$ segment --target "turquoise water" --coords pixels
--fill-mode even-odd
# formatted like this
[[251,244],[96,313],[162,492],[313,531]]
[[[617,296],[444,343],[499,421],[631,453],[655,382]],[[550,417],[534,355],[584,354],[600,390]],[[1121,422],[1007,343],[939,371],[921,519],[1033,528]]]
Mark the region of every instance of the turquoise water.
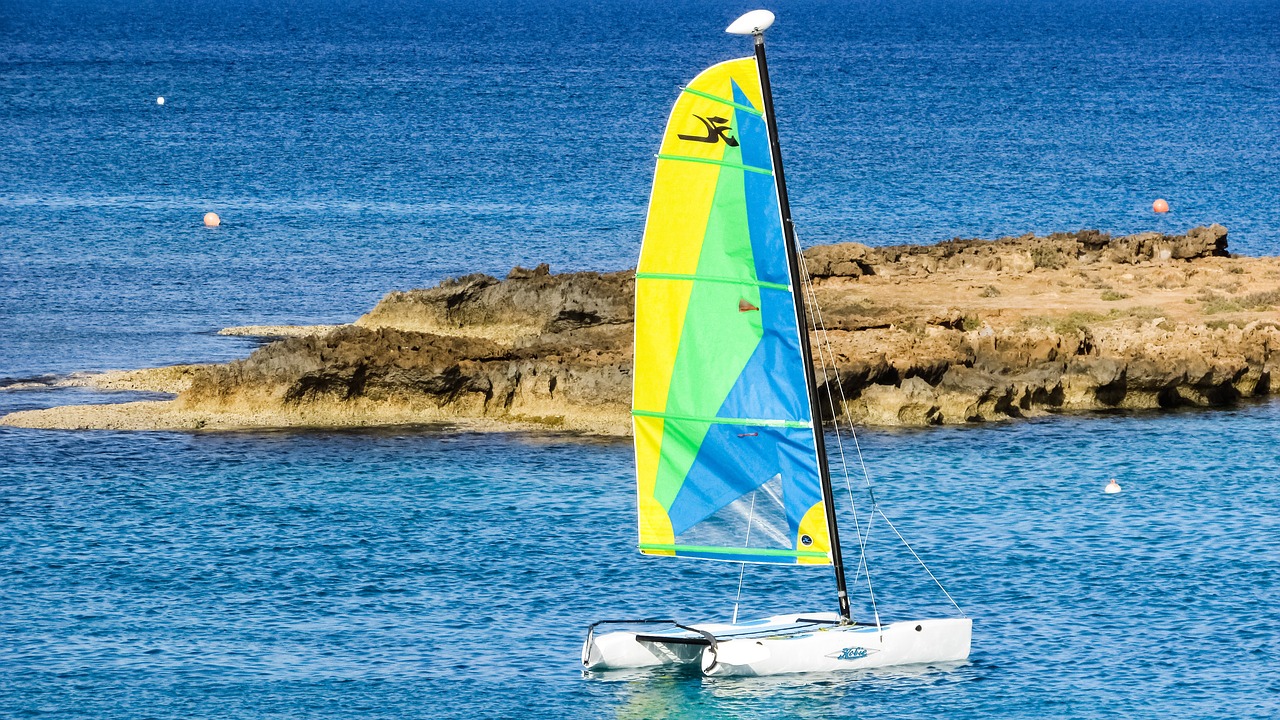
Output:
[[[605,616],[672,615],[698,621],[730,617],[737,568],[636,556],[627,444],[551,436],[469,435],[424,428],[364,432],[138,433],[0,432],[0,715],[68,717],[904,717],[1273,717],[1280,714],[1280,661],[1273,643],[1280,593],[1276,428],[1280,405],[1260,403],[1220,412],[1055,418],[993,427],[866,433],[863,442],[883,506],[976,622],[972,662],[942,671],[717,682],[672,673],[582,678],[576,659],[586,623]],[[747,51],[719,31],[744,5],[562,2],[515,8],[489,3],[195,2],[12,2],[0,9],[0,386],[77,371],[242,357],[254,343],[214,334],[228,324],[349,321],[390,289],[421,286],[453,274],[549,261],[555,270],[628,267],[636,256],[656,141],[676,87],[710,62]],[[1280,12],[1272,2],[973,2],[782,3],[770,50],[793,201],[803,240],[885,242],[1095,227],[1121,232],[1219,221],[1231,227],[1233,250],[1280,252],[1280,229],[1268,204],[1279,182]],[[882,525],[871,535],[872,576],[885,618],[949,612],[949,605]],[[746,574],[744,615],[833,606],[827,574],[762,568]],[[0,391],[0,410],[149,397],[41,387]],[[1157,220],[1146,208],[1163,195],[1175,211]],[[225,218],[217,231],[199,225],[208,209]],[[1117,497],[1100,492],[1112,475],[1127,489]]]
[[[477,717],[910,717],[1274,717],[1280,710],[1280,659],[1276,651],[1280,452],[1273,440],[1280,404],[1213,413],[1052,419],[986,428],[864,434],[882,506],[976,622],[971,664],[939,671],[751,680],[708,680],[668,672],[583,679],[577,657],[586,624],[601,617],[669,615],[710,620],[728,619],[737,582],[736,566],[639,557],[634,552],[630,452],[626,444],[538,436],[443,434],[421,430],[327,433],[153,434],[2,431],[0,557],[5,589],[0,628],[6,655],[0,706],[6,714],[69,717]],[[948,612],[948,604],[882,524],[871,531],[872,577],[883,618]],[[753,568],[746,575],[743,616],[833,606],[828,572]],[[1126,487],[1118,497],[1101,493],[1110,475]]]

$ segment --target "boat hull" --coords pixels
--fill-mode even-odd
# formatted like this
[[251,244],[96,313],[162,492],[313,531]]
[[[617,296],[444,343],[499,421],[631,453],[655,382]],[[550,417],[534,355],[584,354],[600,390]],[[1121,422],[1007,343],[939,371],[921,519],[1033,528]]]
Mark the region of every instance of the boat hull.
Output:
[[832,612],[778,616],[739,625],[717,624],[692,625],[690,629],[653,633],[623,631],[589,635],[583,649],[582,661],[586,669],[596,671],[678,665],[696,665],[708,677],[755,676],[870,669],[894,666],[956,662],[966,660],[970,653],[972,621],[966,618],[904,621],[880,625],[840,625]]
[[955,662],[966,660],[970,652],[972,620],[964,618],[922,620],[890,623],[879,627],[843,626],[792,637],[731,640],[717,644],[716,653],[704,652],[701,662],[704,674],[713,677],[740,676],[761,676],[808,672],[826,672],[868,669],[896,666]]

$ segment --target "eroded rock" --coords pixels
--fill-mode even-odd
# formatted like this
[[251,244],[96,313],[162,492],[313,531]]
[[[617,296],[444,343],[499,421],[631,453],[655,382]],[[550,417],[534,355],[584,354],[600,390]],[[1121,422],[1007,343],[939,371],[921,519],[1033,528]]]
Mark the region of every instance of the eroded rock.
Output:
[[[1270,393],[1280,360],[1280,259],[1227,257],[1226,229],[1215,225],[1177,236],[1143,233],[1115,238],[1097,231],[876,248],[854,243],[812,248],[805,255],[821,307],[823,332],[812,335],[829,366],[818,369],[825,419],[846,413],[859,423],[900,426],[982,422],[1068,411],[1216,406]],[[629,433],[634,281],[633,272],[554,274],[545,265],[513,269],[504,280],[486,275],[466,275],[427,289],[391,293],[354,325],[274,341],[241,361],[186,370],[175,402],[128,411],[101,409],[102,427],[194,427],[284,424],[348,424],[475,419],[617,434]],[[74,414],[37,411],[11,415],[2,422],[24,425],[94,427],[91,408]]]

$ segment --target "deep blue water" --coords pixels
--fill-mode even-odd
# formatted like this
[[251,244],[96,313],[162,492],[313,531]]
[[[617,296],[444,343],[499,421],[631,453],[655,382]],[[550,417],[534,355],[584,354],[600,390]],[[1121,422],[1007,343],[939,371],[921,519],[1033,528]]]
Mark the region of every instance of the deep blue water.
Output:
[[[1225,412],[1053,419],[1003,426],[867,435],[865,445],[883,504],[976,621],[973,663],[943,673],[710,682],[676,675],[582,679],[575,663],[584,624],[603,615],[674,614],[696,620],[728,617],[736,569],[635,556],[627,445],[548,437],[455,435],[427,428],[381,432],[213,434],[0,432],[0,715],[72,717],[894,717],[1273,717],[1280,714],[1280,660],[1272,642],[1280,597],[1276,428],[1280,406],[1265,403]],[[636,256],[657,137],[677,87],[706,65],[750,50],[720,30],[751,3],[219,2],[6,2],[0,4],[0,378],[241,357],[253,344],[213,334],[226,324],[350,321],[390,289],[421,286],[454,274],[549,261],[555,270],[627,268]],[[804,242],[900,242],[1098,227],[1115,233],[1223,222],[1237,252],[1280,253],[1280,226],[1271,207],[1280,174],[1280,6],[1268,1],[1075,2],[779,2],[769,48],[793,204]],[[885,615],[947,611],[947,603],[887,536],[872,535],[873,576]],[[763,568],[747,575],[748,614],[830,605],[828,577]],[[67,389],[0,391],[0,410],[138,397]],[[1106,498],[1100,488],[1114,474],[1127,492]],[[1169,217],[1149,213],[1155,196],[1171,201]],[[225,219],[216,231],[199,225],[208,209]]]
[[[453,274],[548,262],[556,269],[621,269],[635,263],[658,137],[677,88],[711,62],[749,53],[749,42],[723,34],[723,25],[750,3],[468,2],[101,2],[5,0],[0,15],[0,377],[234,356],[245,347],[201,334],[237,323],[350,321],[390,289],[421,286]],[[904,0],[897,2],[781,2],[770,47],[787,173],[800,235],[806,243],[858,240],[875,243],[1097,228],[1120,232],[1220,222],[1232,229],[1232,248],[1257,254],[1280,250],[1273,198],[1280,172],[1280,7],[1269,0],[1135,2]],[[1168,198],[1174,212],[1159,219],[1148,210],[1155,197]],[[222,228],[207,231],[199,220],[210,209],[224,217]]]

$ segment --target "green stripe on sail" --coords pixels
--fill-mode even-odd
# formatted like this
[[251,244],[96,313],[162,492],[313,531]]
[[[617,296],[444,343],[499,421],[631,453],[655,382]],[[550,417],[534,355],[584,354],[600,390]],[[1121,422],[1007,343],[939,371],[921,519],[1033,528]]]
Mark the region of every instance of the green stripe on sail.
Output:
[[766,556],[770,557],[827,558],[829,554],[819,551],[812,551],[765,548],[731,548],[712,546],[702,546],[671,544],[649,544],[641,543],[638,548],[643,551],[690,552],[709,554]]
[[713,276],[666,273],[638,273],[634,276],[638,279],[651,280],[679,280],[713,282],[761,287],[791,292],[791,287],[787,285],[743,278],[734,278]]
[[715,424],[727,424],[749,426],[812,429],[812,422],[769,419],[741,418],[709,417],[699,417],[633,409],[632,416],[660,418],[670,420]]
[[767,169],[735,162],[687,156],[682,156],[666,154],[657,154],[658,159],[665,160],[689,162],[710,164],[725,167],[768,175],[772,176],[772,172]]
[[757,116],[763,116],[763,113],[753,107],[717,96],[712,94],[686,87],[682,91],[686,93],[714,101]]

